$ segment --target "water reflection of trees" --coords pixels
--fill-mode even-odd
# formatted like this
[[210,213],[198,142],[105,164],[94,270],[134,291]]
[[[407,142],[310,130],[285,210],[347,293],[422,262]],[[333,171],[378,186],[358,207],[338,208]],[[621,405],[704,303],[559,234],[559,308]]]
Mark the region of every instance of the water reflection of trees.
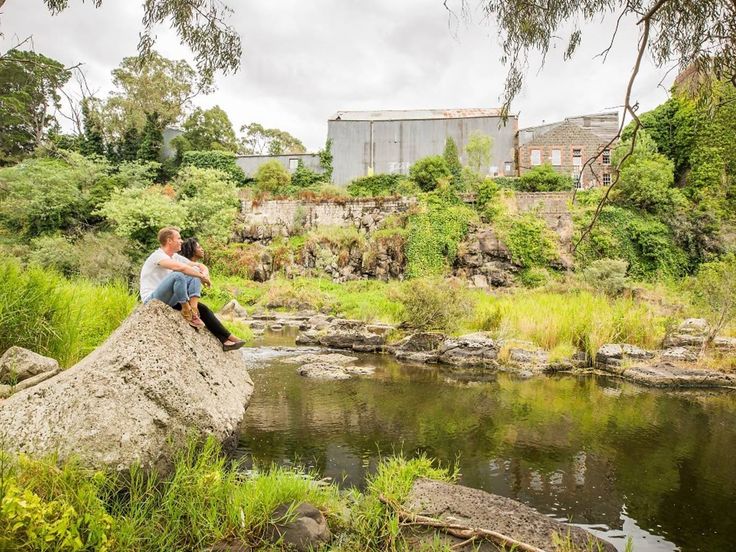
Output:
[[393,365],[379,372],[376,379],[324,383],[295,377],[293,367],[277,366],[254,375],[259,399],[249,410],[243,444],[259,462],[279,462],[297,457],[324,473],[354,484],[362,481],[380,454],[426,452],[447,465],[459,459],[463,483],[522,500],[544,511],[582,523],[604,523],[611,527],[620,527],[619,514],[624,506],[641,527],[666,536],[686,549],[696,534],[717,549],[722,535],[736,534],[736,521],[726,513],[736,501],[736,466],[727,459],[736,446],[736,401],[733,396],[665,393],[604,379],[567,377],[518,380],[502,375],[489,383],[447,383],[447,374],[437,369],[406,369]]

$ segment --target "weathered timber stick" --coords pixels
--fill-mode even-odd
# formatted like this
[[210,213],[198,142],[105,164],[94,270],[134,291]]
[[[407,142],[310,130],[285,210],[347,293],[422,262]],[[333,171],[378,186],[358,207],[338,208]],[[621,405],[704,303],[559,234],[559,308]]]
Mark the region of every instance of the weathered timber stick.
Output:
[[453,536],[465,539],[484,538],[502,546],[510,545],[523,552],[546,552],[542,549],[522,542],[497,532],[491,530],[471,528],[463,525],[448,523],[438,519],[413,513],[402,509],[398,504],[380,494],[379,500],[394,509],[398,515],[401,521],[407,521],[411,524],[437,528]]

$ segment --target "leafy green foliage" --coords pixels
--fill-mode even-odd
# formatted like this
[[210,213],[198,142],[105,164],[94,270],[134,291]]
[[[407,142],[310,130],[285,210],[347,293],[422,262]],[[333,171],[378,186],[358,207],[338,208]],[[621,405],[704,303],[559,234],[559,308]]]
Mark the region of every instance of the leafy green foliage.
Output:
[[106,218],[113,226],[113,232],[117,235],[128,239],[146,249],[155,249],[158,243],[156,238],[158,230],[166,226],[182,227],[187,219],[187,212],[185,207],[177,203],[163,188],[154,186],[149,188],[131,188],[114,191],[108,201],[98,210],[98,214]]
[[470,136],[466,145],[465,149],[467,157],[467,166],[477,174],[481,174],[482,169],[489,166],[492,158],[491,153],[493,142],[492,137],[484,134],[479,131],[474,131]]
[[190,166],[182,169],[173,183],[174,188],[177,192],[178,205],[186,211],[186,217],[183,225],[183,230],[205,237],[209,242],[224,242],[230,237],[239,202],[236,186],[226,173],[213,169],[204,169]]
[[0,166],[17,162],[29,154],[45,140],[48,130],[57,124],[53,111],[60,107],[60,90],[69,79],[71,75],[60,62],[34,52],[12,49],[0,58]]
[[403,309],[402,324],[409,328],[425,330],[437,330],[447,332],[453,332],[457,328],[465,313],[472,309],[471,300],[464,283],[457,281],[447,281],[441,278],[417,278],[405,282],[397,298]]
[[270,160],[259,167],[254,175],[257,189],[260,191],[276,194],[288,187],[291,182],[291,177],[287,169],[277,160]]
[[514,263],[525,268],[544,267],[557,258],[557,250],[552,232],[547,227],[544,221],[533,212],[529,212],[518,215],[505,215],[500,218],[496,226],[502,240],[509,250]]
[[463,187],[462,174],[462,167],[459,156],[457,145],[451,137],[447,137],[443,154],[443,156],[452,175],[452,181],[453,185],[456,189],[460,189]]
[[378,175],[367,176],[355,179],[348,185],[347,190],[349,195],[355,197],[364,197],[387,196],[396,195],[396,189],[399,183],[404,177],[398,174],[376,174]]
[[332,152],[332,139],[327,138],[324,148],[318,151],[318,156],[320,160],[320,164],[323,170],[323,177],[326,182],[332,182],[334,156]]
[[205,169],[215,169],[228,174],[233,181],[239,184],[245,180],[245,175],[243,171],[236,163],[236,156],[233,152],[213,150],[207,151],[201,151],[194,150],[184,152],[182,158],[182,168],[190,166]]
[[136,157],[141,160],[148,161],[159,161],[161,150],[163,146],[163,132],[164,124],[158,112],[145,113],[146,121],[141,134],[141,138]]
[[473,221],[477,216],[472,209],[462,203],[451,190],[444,188],[428,194],[424,199],[421,211],[409,217],[407,227],[407,241],[406,248],[407,264],[406,273],[409,278],[440,275],[446,272],[456,257],[459,244],[467,234],[469,222]]
[[590,265],[583,270],[582,279],[589,285],[595,289],[611,296],[618,296],[626,287],[628,282],[626,277],[628,266],[627,262],[619,259],[599,259],[590,263]]
[[573,187],[572,178],[555,170],[550,164],[544,164],[535,167],[524,173],[519,179],[515,181],[515,188],[524,192],[570,191]]
[[409,174],[410,179],[418,185],[421,190],[425,192],[434,190],[440,181],[450,179],[452,175],[445,159],[441,156],[428,156],[417,161],[410,167]]
[[324,175],[316,172],[304,165],[303,161],[299,158],[297,165],[297,167],[291,176],[291,184],[298,188],[309,188],[319,184],[325,180]]
[[702,264],[696,276],[692,281],[692,292],[696,303],[708,319],[710,326],[709,342],[732,321],[736,318],[736,258],[736,254],[730,253],[720,260]]
[[218,106],[205,110],[197,108],[187,117],[182,126],[185,133],[175,139],[178,157],[181,157],[185,151],[194,150],[204,151],[217,150],[236,152],[238,148],[237,139],[231,122],[226,112]]
[[[596,259],[606,258],[621,259],[629,264],[629,273],[633,278],[649,280],[683,276],[688,266],[688,258],[684,251],[675,243],[673,230],[654,215],[636,211],[615,205],[608,205],[601,211],[599,223],[594,227],[590,237],[581,244],[576,251],[576,260],[583,268]],[[579,193],[583,203],[575,215],[576,225],[585,225],[590,218],[598,191]]]

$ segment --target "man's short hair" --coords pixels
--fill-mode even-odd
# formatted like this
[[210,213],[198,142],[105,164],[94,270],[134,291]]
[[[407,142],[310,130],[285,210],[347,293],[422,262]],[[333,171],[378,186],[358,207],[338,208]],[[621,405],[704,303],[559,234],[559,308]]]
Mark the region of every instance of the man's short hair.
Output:
[[158,233],[158,241],[162,246],[166,245],[167,241],[173,236],[175,232],[180,232],[179,228],[175,227],[166,227],[161,229]]

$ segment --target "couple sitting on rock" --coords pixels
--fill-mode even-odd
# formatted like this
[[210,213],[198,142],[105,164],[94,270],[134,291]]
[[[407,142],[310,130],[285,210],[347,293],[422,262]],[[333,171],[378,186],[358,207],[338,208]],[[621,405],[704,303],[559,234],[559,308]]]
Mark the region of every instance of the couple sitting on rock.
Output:
[[208,268],[198,261],[204,257],[203,249],[194,237],[183,241],[177,228],[167,227],[159,230],[158,239],[161,246],[147,258],[142,268],[140,278],[140,293],[142,301],[146,303],[153,299],[161,301],[175,309],[180,310],[185,320],[197,330],[206,327],[222,344],[224,351],[239,349],[246,343],[229,332],[206,305],[199,302],[202,287],[211,285]]

